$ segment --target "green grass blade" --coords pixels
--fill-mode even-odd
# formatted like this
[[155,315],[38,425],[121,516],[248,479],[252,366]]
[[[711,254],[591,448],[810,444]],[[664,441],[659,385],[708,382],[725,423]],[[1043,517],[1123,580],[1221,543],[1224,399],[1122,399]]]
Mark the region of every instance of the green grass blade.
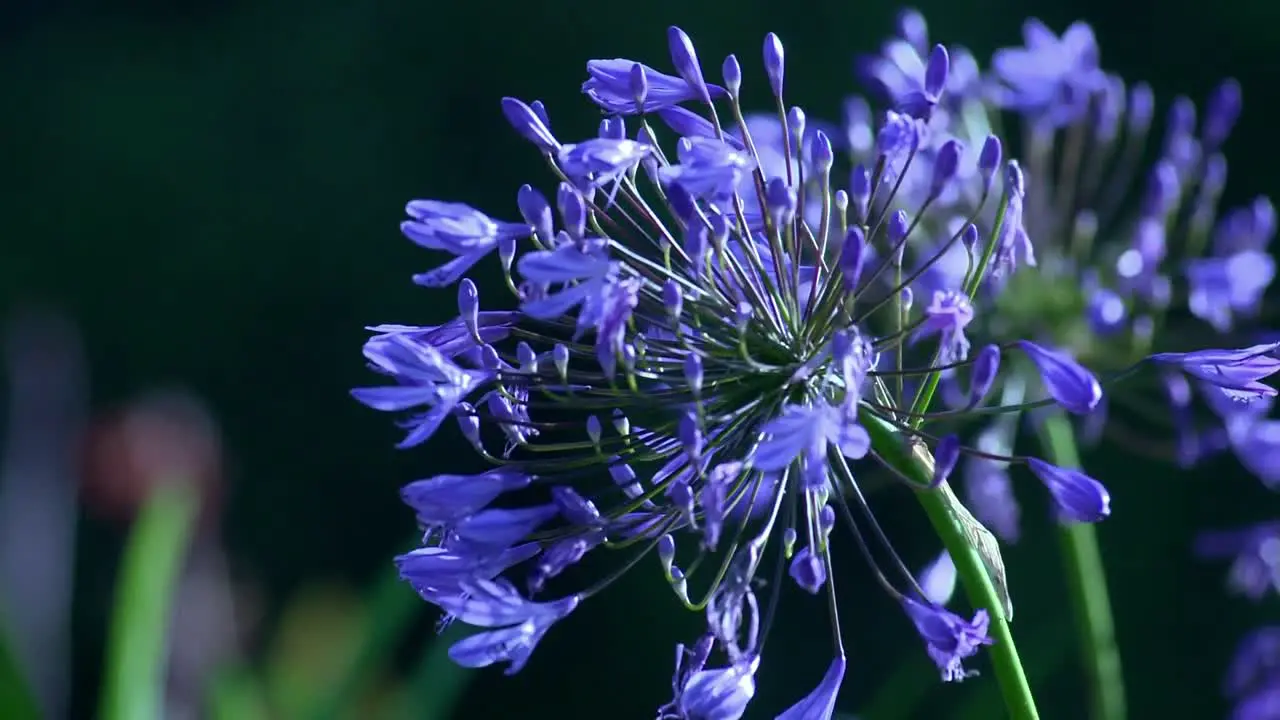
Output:
[[0,628],[0,717],[16,720],[26,720],[40,717],[38,706],[15,655],[2,628]]
[[271,716],[260,679],[247,667],[233,667],[222,670],[210,685],[207,695],[206,713],[209,720],[268,720]]
[[379,667],[385,664],[412,622],[418,618],[424,603],[408,584],[401,580],[397,568],[393,566],[378,582],[369,601],[366,630],[360,634],[357,647],[351,649],[347,666],[328,690],[319,693],[316,701],[305,716],[313,720],[334,720],[351,711]]
[[179,480],[161,484],[148,500],[136,520],[126,544],[117,581],[115,603],[108,635],[105,677],[99,715],[102,720],[160,720],[163,716],[163,699],[171,604],[183,561],[186,555],[198,508],[197,496],[190,485]]
[[449,647],[468,635],[468,627],[456,621],[431,641],[422,654],[388,720],[447,720],[452,717],[453,706],[458,702],[475,672],[457,665],[448,656]]
[[[1081,664],[1086,675],[1091,696],[1090,717],[1094,720],[1123,720],[1128,716],[1120,654],[1117,644],[1105,570],[1095,525],[1082,523],[1059,526],[1057,531],[1062,551],[1064,568],[1077,629]],[[1045,417],[1040,427],[1041,442],[1050,461],[1064,468],[1080,468],[1081,464],[1073,427],[1069,419],[1060,412]]]

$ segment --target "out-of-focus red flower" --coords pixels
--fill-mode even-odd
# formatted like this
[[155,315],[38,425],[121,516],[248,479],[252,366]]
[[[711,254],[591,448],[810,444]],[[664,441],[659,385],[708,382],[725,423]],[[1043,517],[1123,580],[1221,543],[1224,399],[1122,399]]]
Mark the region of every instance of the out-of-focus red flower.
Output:
[[204,518],[216,517],[222,489],[223,469],[221,441],[216,424],[202,402],[186,392],[168,391],[146,396],[93,421],[87,434],[84,456],[83,495],[87,507],[112,519],[127,520],[133,515],[158,484],[169,482],[192,483],[200,490]]

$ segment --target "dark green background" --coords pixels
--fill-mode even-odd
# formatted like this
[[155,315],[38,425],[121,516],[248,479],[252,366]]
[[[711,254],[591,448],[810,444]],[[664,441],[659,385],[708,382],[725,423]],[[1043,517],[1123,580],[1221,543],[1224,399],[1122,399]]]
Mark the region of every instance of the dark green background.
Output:
[[[365,323],[436,323],[455,311],[453,293],[414,288],[408,277],[441,261],[397,235],[402,205],[415,196],[460,200],[513,219],[515,189],[526,180],[548,185],[537,154],[506,127],[497,104],[502,94],[546,101],[557,134],[567,139],[592,131],[599,116],[578,92],[589,57],[631,57],[667,68],[664,27],[679,23],[693,36],[710,74],[727,52],[737,52],[760,99],[759,47],[765,31],[778,31],[788,48],[789,100],[805,105],[811,118],[838,119],[841,97],[855,89],[851,60],[889,35],[895,5],[875,1],[434,2],[430,0],[133,2],[8,0],[0,10],[0,295],[12,303],[48,302],[81,322],[91,360],[95,406],[108,407],[159,384],[180,383],[209,399],[234,462],[223,524],[236,572],[263,586],[271,620],[299,589],[321,580],[368,587],[413,535],[412,517],[398,504],[398,485],[439,471],[471,469],[445,441],[402,454],[386,417],[356,406],[345,390],[369,380],[359,354]],[[1219,680],[1235,639],[1265,612],[1221,593],[1225,567],[1195,565],[1187,556],[1197,528],[1274,517],[1274,498],[1229,459],[1190,474],[1138,461],[1114,447],[1089,456],[1090,467],[1112,488],[1115,516],[1101,527],[1134,718],[1222,717]],[[1245,87],[1246,112],[1230,145],[1230,201],[1276,191],[1275,116],[1280,112],[1277,7],[1265,0],[1058,2],[1028,4],[1057,30],[1079,16],[1095,24],[1107,68],[1152,82],[1164,106],[1176,91],[1201,99],[1221,75],[1235,75]],[[456,717],[647,718],[668,697],[673,643],[696,637],[697,618],[681,617],[654,569],[646,565],[555,629],[518,677],[485,671],[470,686]],[[899,693],[930,696],[916,717],[947,717],[993,685],[991,673],[961,686],[939,688],[910,627],[846,551],[837,577],[852,658],[839,709],[860,712],[902,663],[917,663]],[[1027,492],[1025,541],[1009,551],[1019,639],[1046,718],[1078,718],[1081,686],[1067,661],[1067,615],[1055,551],[1037,494]],[[770,640],[751,717],[769,717],[814,686],[829,660],[826,626],[813,602],[793,593]],[[76,608],[77,714],[90,713],[119,530],[91,522],[82,533]],[[984,62],[994,47],[1016,43],[1027,4],[1008,0],[922,1],[935,40],[969,45]],[[921,563],[937,549],[914,506],[893,496],[881,499],[885,519],[910,560]],[[432,637],[425,618],[405,640],[400,659],[410,661]]]

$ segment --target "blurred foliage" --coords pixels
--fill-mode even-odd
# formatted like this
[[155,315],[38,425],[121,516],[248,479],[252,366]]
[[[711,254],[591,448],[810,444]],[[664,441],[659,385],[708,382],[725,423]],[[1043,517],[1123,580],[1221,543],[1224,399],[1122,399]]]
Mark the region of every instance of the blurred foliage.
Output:
[[198,509],[195,493],[185,481],[171,481],[168,485],[158,488],[143,506],[124,549],[109,631],[107,669],[99,715],[104,720],[162,717],[165,672],[172,602]]
[[[535,154],[505,127],[496,101],[504,94],[546,101],[556,130],[567,137],[592,130],[597,115],[578,94],[586,58],[628,56],[665,66],[664,26],[678,22],[694,37],[708,66],[736,50],[763,100],[755,58],[763,33],[776,30],[788,45],[789,95],[814,117],[838,118],[841,97],[854,90],[852,55],[873,50],[890,31],[894,6],[882,2],[702,3],[473,2],[469,3],[208,0],[180,3],[66,0],[7,4],[0,12],[0,158],[0,216],[5,218],[0,284],[8,301],[45,300],[71,313],[82,325],[91,359],[95,405],[106,409],[157,385],[180,382],[208,400],[222,427],[229,458],[222,529],[235,582],[263,602],[241,659],[208,684],[208,713],[219,718],[296,717],[359,666],[348,717],[420,717],[445,680],[428,617],[375,589],[413,524],[398,502],[398,485],[437,472],[479,469],[434,445],[408,453],[393,452],[394,428],[348,399],[346,388],[368,381],[358,353],[364,325],[379,322],[439,323],[453,312],[453,295],[414,288],[408,276],[436,262],[395,233],[402,204],[413,197],[445,197],[509,214],[520,183],[546,177]],[[1238,634],[1260,618],[1223,598],[1221,567],[1194,565],[1187,554],[1195,530],[1265,517],[1269,495],[1228,459],[1189,474],[1135,461],[1113,445],[1085,459],[1099,477],[1113,477],[1115,518],[1101,527],[1134,717],[1222,716],[1217,680]],[[662,583],[645,567],[579,610],[542,643],[531,665],[515,677],[477,672],[456,708],[455,717],[647,717],[668,697],[673,643],[694,638],[700,619],[680,614]],[[1232,201],[1277,190],[1269,154],[1269,108],[1280,104],[1274,81],[1275,6],[1255,0],[1230,0],[1208,13],[1202,3],[1046,0],[1034,12],[1057,28],[1080,16],[1095,24],[1109,68],[1151,82],[1165,103],[1177,91],[1201,99],[1219,76],[1236,73],[1246,90],[1246,112],[1230,145]],[[987,680],[940,688],[908,626],[849,552],[837,571],[853,654],[840,709],[879,708],[871,717],[983,717],[994,698]],[[1045,523],[1031,523],[1024,541],[1006,553],[1020,617],[1014,625],[1047,719],[1074,718],[1082,683],[1064,670],[1063,597],[1054,541]],[[104,674],[101,662],[122,531],[112,523],[94,519],[82,526],[77,563],[73,716],[89,717]],[[826,625],[786,610],[804,602],[796,592],[774,631],[753,712],[767,718],[813,686],[827,664]],[[980,58],[1015,40],[1028,5],[1005,0],[919,2],[938,40],[970,45]],[[909,562],[921,563],[938,549],[912,502],[889,494],[879,504]],[[353,661],[379,620],[406,611],[370,665]]]
[[0,632],[0,710],[4,711],[4,716],[16,720],[24,720],[39,717],[39,707],[26,682],[25,674],[13,652],[5,635]]

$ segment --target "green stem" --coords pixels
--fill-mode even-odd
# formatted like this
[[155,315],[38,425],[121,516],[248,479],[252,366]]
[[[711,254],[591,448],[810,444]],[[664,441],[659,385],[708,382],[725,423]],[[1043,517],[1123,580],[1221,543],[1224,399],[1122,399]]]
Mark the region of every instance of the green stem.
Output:
[[[967,278],[963,289],[968,298],[973,298],[981,285],[995,252],[1008,208],[1009,201],[1007,194],[1001,199],[990,236],[975,272]],[[913,426],[919,428],[923,423],[925,418],[921,416],[928,408],[940,382],[941,372],[936,370],[928,375],[916,395],[910,409],[911,415],[916,417],[912,422]]]
[[[916,491],[916,496],[955,564],[958,575],[973,606],[987,610],[990,617],[989,634],[994,641],[989,651],[1010,720],[1039,720],[1034,699],[1006,619],[1005,603],[988,573],[988,566],[992,559],[984,556],[972,537],[973,529],[965,526],[961,515],[953,509],[953,503],[959,504],[944,482],[938,489]],[[923,485],[928,485],[932,479],[931,459],[925,449],[919,446],[908,448],[900,434],[884,421],[868,413],[861,413],[860,420],[871,436],[873,448],[877,454],[905,476]]]
[[[1058,532],[1074,615],[1082,653],[1082,660],[1090,686],[1092,720],[1123,720],[1126,716],[1126,704],[1120,656],[1116,642],[1105,573],[1095,527],[1087,522],[1061,526]],[[1052,463],[1067,468],[1077,468],[1081,465],[1071,423],[1065,416],[1059,413],[1046,416],[1039,430],[1041,442]]]
[[[1033,686],[1041,686],[1058,676],[1069,663],[1070,628],[1061,622],[1051,621],[1034,627],[1028,635],[1036,638],[1036,642],[1029,646],[1027,664],[1029,679]],[[992,709],[999,701],[989,686],[982,686],[954,706],[954,711],[949,717],[953,720],[990,720],[993,716]]]
[[182,478],[160,484],[144,505],[128,537],[117,583],[115,603],[108,638],[105,679],[99,716],[104,720],[159,720],[164,717],[163,700],[171,605],[197,516],[198,498],[194,488]]
[[415,718],[419,720],[445,719],[453,716],[455,706],[465,691],[467,685],[476,673],[453,662],[448,653],[449,647],[466,636],[466,626],[460,622],[454,622],[430,642],[413,671],[397,703],[392,706],[398,709],[387,718]]
[[360,695],[381,665],[386,662],[412,622],[418,618],[424,605],[419,597],[400,577],[397,568],[392,565],[380,579],[374,589],[366,611],[366,626],[347,653],[347,662],[337,679],[315,697],[316,701],[304,716],[313,720],[332,720],[352,711]]
[[37,701],[31,691],[22,668],[9,642],[3,627],[0,627],[0,717],[16,720],[35,720],[40,717]]

